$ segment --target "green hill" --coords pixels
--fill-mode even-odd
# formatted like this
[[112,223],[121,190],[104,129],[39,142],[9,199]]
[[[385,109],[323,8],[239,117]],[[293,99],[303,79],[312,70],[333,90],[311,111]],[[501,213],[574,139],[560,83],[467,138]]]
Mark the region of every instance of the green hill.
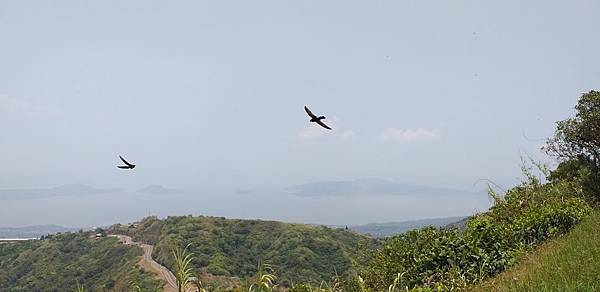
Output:
[[0,243],[0,291],[6,292],[29,291],[73,291],[79,284],[88,291],[130,291],[130,282],[135,281],[150,291],[161,286],[149,275],[139,270],[136,266],[142,252],[139,247],[120,245],[115,238],[95,238],[89,233],[67,233],[50,236],[40,240],[15,243]]
[[248,278],[256,273],[258,260],[262,259],[274,267],[281,282],[288,285],[293,282],[307,282],[318,283],[329,280],[336,274],[345,275],[353,272],[361,247],[371,247],[374,243],[374,239],[342,229],[333,229],[329,227],[256,220],[236,220],[217,217],[169,217],[163,220],[152,217],[147,218],[135,226],[112,226],[110,232],[130,234],[135,240],[146,242],[155,245],[154,258],[169,268],[174,269],[172,250],[177,247],[184,247],[189,244],[189,249],[194,255],[193,265],[196,269],[212,275],[229,277]]
[[590,216],[565,236],[549,242],[529,254],[516,266],[474,288],[473,291],[600,291],[600,243],[600,212],[596,211]]

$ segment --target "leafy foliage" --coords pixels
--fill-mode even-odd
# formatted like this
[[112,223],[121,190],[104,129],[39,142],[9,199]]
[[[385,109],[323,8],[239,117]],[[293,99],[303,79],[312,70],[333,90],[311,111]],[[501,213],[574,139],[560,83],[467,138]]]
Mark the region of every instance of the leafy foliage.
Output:
[[550,173],[549,179],[552,181],[570,181],[581,186],[584,197],[590,203],[596,206],[600,206],[600,171],[587,160],[571,159],[561,162],[555,170]]
[[44,240],[16,243],[0,244],[0,290],[5,292],[28,291],[71,291],[75,289],[89,291],[129,291],[129,281],[136,279],[146,291],[159,285],[152,277],[136,268],[138,257],[142,253],[139,248],[118,244],[116,238],[91,238],[89,233],[68,233],[46,237]]
[[593,163],[596,167],[600,167],[600,92],[596,91],[592,91],[582,95],[576,106],[576,117],[557,122],[557,128],[553,137],[549,139],[546,148],[547,152],[563,159],[576,159],[589,161]]
[[600,275],[596,272],[600,269],[600,223],[600,214],[597,210],[579,224],[566,236],[550,241],[529,254],[518,264],[496,277],[491,278],[476,286],[472,287],[472,291],[600,291]]
[[[471,218],[468,222],[465,230],[461,232],[455,229],[439,229],[430,227],[391,238],[385,241],[364,273],[365,281],[368,287],[378,291],[384,290],[394,284],[409,289],[459,289],[502,271],[513,264],[524,251],[548,239],[566,232],[589,213],[591,208],[583,198],[581,187],[577,183],[562,181],[542,184],[531,175],[526,175],[527,179],[523,184],[508,191],[504,197],[497,196],[496,204],[490,211]],[[403,277],[396,281],[398,273],[402,273]]]
[[546,152],[557,157],[562,161],[558,168],[552,173],[550,178],[554,180],[559,179],[566,180],[564,179],[579,180],[587,195],[596,199],[596,204],[600,203],[600,92],[596,91],[592,91],[582,95],[576,106],[576,116],[572,118],[557,122],[557,128],[553,137],[549,139],[545,147]]
[[274,274],[274,269],[270,265],[263,262],[263,261],[259,260],[255,282],[251,284],[248,290],[250,292],[270,292],[274,290],[277,286],[276,282],[277,278]]
[[280,283],[288,287],[294,282],[309,282],[316,284],[330,279],[337,272],[345,275],[351,273],[358,260],[358,247],[372,248],[375,240],[341,229],[333,229],[328,227],[255,220],[230,220],[218,217],[202,217],[183,216],[179,217],[169,217],[163,220],[152,217],[146,218],[135,227],[117,226],[112,227],[113,232],[120,232],[131,235],[137,240],[144,240],[155,245],[154,258],[173,270],[175,264],[170,252],[177,247],[189,245],[189,251],[195,255],[191,263],[195,270],[219,276],[246,278],[254,276],[258,270],[256,264],[259,258],[270,263],[280,274]]
[[189,245],[182,249],[177,248],[172,252],[175,263],[175,276],[177,284],[178,290],[180,292],[185,291],[190,278],[192,277],[192,273],[191,262],[193,258],[192,254],[187,251]]

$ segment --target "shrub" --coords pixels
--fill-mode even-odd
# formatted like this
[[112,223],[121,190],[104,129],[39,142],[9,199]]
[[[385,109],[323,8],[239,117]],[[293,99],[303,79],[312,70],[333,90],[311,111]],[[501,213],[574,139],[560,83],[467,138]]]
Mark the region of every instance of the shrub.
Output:
[[435,291],[441,289],[459,289],[502,271],[514,263],[524,251],[547,239],[567,232],[587,214],[591,211],[591,207],[582,197],[581,187],[576,183],[565,181],[552,182],[543,185],[532,176],[527,176],[528,180],[521,185],[509,190],[504,197],[498,197],[496,204],[487,212],[473,217],[467,222],[465,230],[461,232],[455,229],[439,229],[430,227],[396,236],[385,241],[363,273],[366,285],[376,291],[387,290],[399,273],[403,274],[396,286],[422,291]]

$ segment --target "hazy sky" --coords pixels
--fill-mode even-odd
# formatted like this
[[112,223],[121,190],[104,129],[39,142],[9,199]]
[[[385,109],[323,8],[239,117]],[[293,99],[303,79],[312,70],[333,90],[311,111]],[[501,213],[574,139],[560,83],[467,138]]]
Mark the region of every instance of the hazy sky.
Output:
[[[518,182],[521,153],[539,157],[541,141],[527,141],[546,138],[553,132],[555,121],[569,117],[580,94],[600,87],[600,41],[598,37],[600,1],[370,1],[0,1],[0,188],[28,188],[80,183],[101,187],[140,187],[155,183],[177,188],[250,189],[280,187],[320,180],[350,180],[363,177],[386,177],[400,182],[467,189],[479,178],[489,178],[506,187]],[[304,105],[325,116],[335,131],[328,132],[308,123]],[[120,153],[139,166],[132,173],[115,169]]]

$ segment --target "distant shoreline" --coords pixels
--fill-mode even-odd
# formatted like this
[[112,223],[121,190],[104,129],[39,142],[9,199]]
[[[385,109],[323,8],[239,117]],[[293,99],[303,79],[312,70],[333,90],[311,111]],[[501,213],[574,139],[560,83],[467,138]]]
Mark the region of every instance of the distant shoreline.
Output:
[[0,243],[9,242],[15,242],[28,241],[39,240],[39,238],[0,238]]

